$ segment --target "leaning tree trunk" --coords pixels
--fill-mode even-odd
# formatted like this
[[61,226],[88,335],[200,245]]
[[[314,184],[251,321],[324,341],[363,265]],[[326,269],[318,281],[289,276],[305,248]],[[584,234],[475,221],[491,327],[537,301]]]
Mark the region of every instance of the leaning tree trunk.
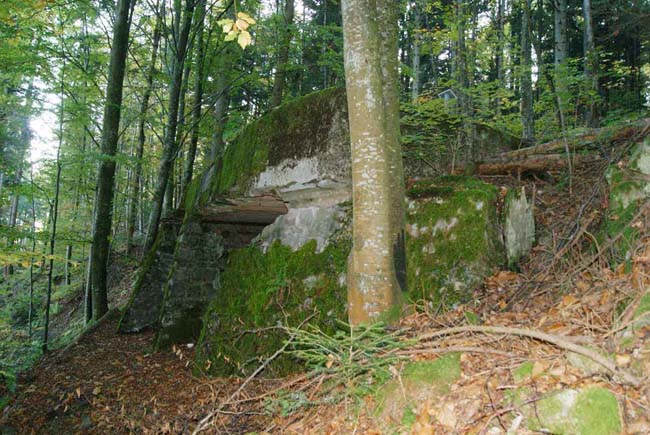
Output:
[[588,89],[590,94],[588,98],[588,106],[585,115],[585,120],[588,127],[598,127],[599,123],[599,117],[597,100],[599,92],[598,63],[598,54],[595,47],[593,26],[592,15],[591,0],[583,0],[584,30],[584,70],[586,78],[588,82]]
[[282,103],[288,67],[290,46],[292,37],[292,28],[294,17],[294,0],[285,0],[284,17],[285,26],[284,31],[284,35],[281,44],[278,59],[277,71],[275,77],[271,98],[270,106],[273,108],[278,106]]
[[145,131],[146,123],[146,117],[153,88],[153,84],[156,67],[157,55],[162,33],[161,16],[157,18],[153,36],[153,44],[146,86],[142,99],[138,129],[138,142],[136,154],[136,163],[131,192],[131,196],[129,214],[127,224],[127,248],[130,253],[133,248],[133,239],[135,231],[137,215],[139,204],[142,181],[142,161],[144,154],[144,148],[146,140],[146,135]]
[[117,5],[107,87],[102,131],[101,150],[103,157],[99,168],[98,179],[97,211],[95,217],[91,263],[93,286],[92,304],[93,310],[93,320],[97,321],[108,311],[107,288],[107,267],[109,252],[109,237],[111,233],[112,219],[112,207],[114,196],[114,183],[116,163],[114,157],[116,153],[119,136],[119,129],[123,91],[123,85],[130,27],[130,13],[132,0],[119,0]]
[[146,253],[152,248],[157,237],[165,193],[173,168],[178,145],[176,141],[176,134],[178,123],[179,106],[184,66],[194,7],[194,0],[186,0],[183,15],[183,23],[179,33],[175,39],[177,43],[174,51],[172,73],[172,80],[169,91],[168,116],[163,145],[163,153],[158,172],[158,179],[153,198],[148,230],[144,252]]
[[203,88],[205,56],[204,31],[204,20],[206,0],[200,0],[197,9],[197,29],[198,37],[196,51],[196,68],[194,88],[194,100],[192,112],[191,138],[183,175],[181,192],[185,193],[192,180],[194,166],[198,144],[200,123],[202,115]]
[[344,35],[346,84],[349,109],[352,158],[353,210],[353,246],[348,263],[348,293],[349,317],[351,324],[389,320],[400,313],[403,276],[395,270],[403,267],[404,257],[399,253],[403,246],[404,199],[403,192],[403,173],[399,140],[399,121],[397,29],[397,3],[391,0],[372,1],[366,0],[342,0],[342,7]]
[[522,133],[522,140],[525,146],[531,146],[535,141],[535,131],[533,103],[531,56],[531,0],[523,0],[523,7],[522,18],[521,41],[522,58],[521,61],[521,99],[520,110],[523,130]]

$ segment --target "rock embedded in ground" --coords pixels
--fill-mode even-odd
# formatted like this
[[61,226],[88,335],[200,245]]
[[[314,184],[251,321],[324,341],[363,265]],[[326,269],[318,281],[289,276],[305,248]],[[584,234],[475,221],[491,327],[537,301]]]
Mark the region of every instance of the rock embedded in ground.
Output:
[[[423,361],[409,362],[405,364],[399,376],[382,385],[373,396],[375,404],[374,413],[387,431],[391,433],[400,427],[407,430],[418,410],[419,406],[426,402],[434,402],[440,397],[448,393],[454,383],[460,379],[461,371],[460,354],[455,353],[446,355],[432,361]],[[456,422],[456,417],[450,412],[445,421],[446,425],[453,428]]]
[[546,395],[540,400],[530,404],[526,404],[522,408],[527,418],[526,423],[529,429],[536,431],[543,431],[559,435],[618,435],[622,433],[622,423],[620,419],[620,411],[616,396],[609,390],[599,387],[592,387],[578,390],[572,389],[560,390]]

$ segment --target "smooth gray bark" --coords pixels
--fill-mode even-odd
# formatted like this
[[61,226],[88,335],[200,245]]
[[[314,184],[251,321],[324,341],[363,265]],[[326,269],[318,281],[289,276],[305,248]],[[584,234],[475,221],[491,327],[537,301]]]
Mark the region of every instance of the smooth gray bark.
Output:
[[398,269],[406,265],[399,253],[403,244],[403,223],[404,215],[403,172],[399,139],[399,88],[397,39],[398,33],[398,16],[397,3],[390,0],[343,0],[341,4],[343,18],[346,85],[349,110],[352,158],[353,210],[353,246],[348,263],[348,293],[349,319],[352,324],[390,320],[399,315],[402,301],[402,280]]

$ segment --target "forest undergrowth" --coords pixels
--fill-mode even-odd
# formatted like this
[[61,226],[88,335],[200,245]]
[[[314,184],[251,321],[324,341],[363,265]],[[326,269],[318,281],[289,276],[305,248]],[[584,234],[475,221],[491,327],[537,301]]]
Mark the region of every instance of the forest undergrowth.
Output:
[[[509,434],[537,433],[523,427],[524,408],[555,389],[583,389],[601,385],[615,394],[620,405],[624,433],[650,433],[650,387],[645,378],[650,371],[650,326],[633,327],[633,340],[621,340],[621,334],[638,320],[637,314],[649,308],[642,294],[650,278],[650,212],[645,204],[630,223],[641,234],[629,259],[617,258],[613,243],[595,240],[608,206],[608,188],[604,177],[605,165],[601,162],[574,172],[570,184],[566,173],[547,174],[543,177],[483,177],[503,190],[525,188],[534,195],[538,243],[518,271],[497,270],[473,296],[474,303],[439,312],[421,306],[391,331],[389,344],[370,349],[360,341],[347,341],[345,334],[330,340],[325,354],[295,355],[306,360],[311,371],[283,379],[265,379],[263,373],[267,360],[248,378],[209,378],[195,375],[193,345],[176,346],[171,352],[152,352],[152,332],[133,335],[116,335],[117,312],[62,350],[51,352],[33,368],[17,377],[16,394],[2,411],[1,434],[212,433],[384,433],[385,425],[373,411],[375,396],[360,388],[362,376],[400,379],[400,367],[408,360],[435,360],[447,354],[460,354],[461,375],[445,395],[419,403],[406,421],[393,422],[410,433]],[[288,330],[286,350],[296,352],[295,342],[310,337],[318,342],[318,333],[302,334],[297,330]],[[525,403],[513,401],[513,392],[523,389],[530,393]],[[582,352],[583,366],[576,365],[573,354]]]

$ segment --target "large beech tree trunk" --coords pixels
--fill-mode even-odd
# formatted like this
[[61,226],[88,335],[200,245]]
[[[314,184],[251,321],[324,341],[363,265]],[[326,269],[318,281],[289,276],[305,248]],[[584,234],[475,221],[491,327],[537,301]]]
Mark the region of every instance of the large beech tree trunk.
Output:
[[350,324],[356,324],[386,320],[399,315],[405,283],[404,226],[404,185],[399,136],[399,100],[397,3],[392,0],[342,0],[346,83],[349,112],[352,156],[353,212],[353,246],[348,263],[348,299]]
[[95,217],[91,263],[93,284],[92,289],[92,298],[93,320],[98,320],[108,311],[107,288],[107,265],[109,253],[109,239],[112,223],[112,208],[114,196],[114,183],[116,163],[114,157],[116,153],[119,136],[119,130],[126,60],[130,26],[130,11],[133,0],[119,0],[117,4],[107,86],[102,130],[101,149],[103,157],[99,168],[98,179],[97,209]]

